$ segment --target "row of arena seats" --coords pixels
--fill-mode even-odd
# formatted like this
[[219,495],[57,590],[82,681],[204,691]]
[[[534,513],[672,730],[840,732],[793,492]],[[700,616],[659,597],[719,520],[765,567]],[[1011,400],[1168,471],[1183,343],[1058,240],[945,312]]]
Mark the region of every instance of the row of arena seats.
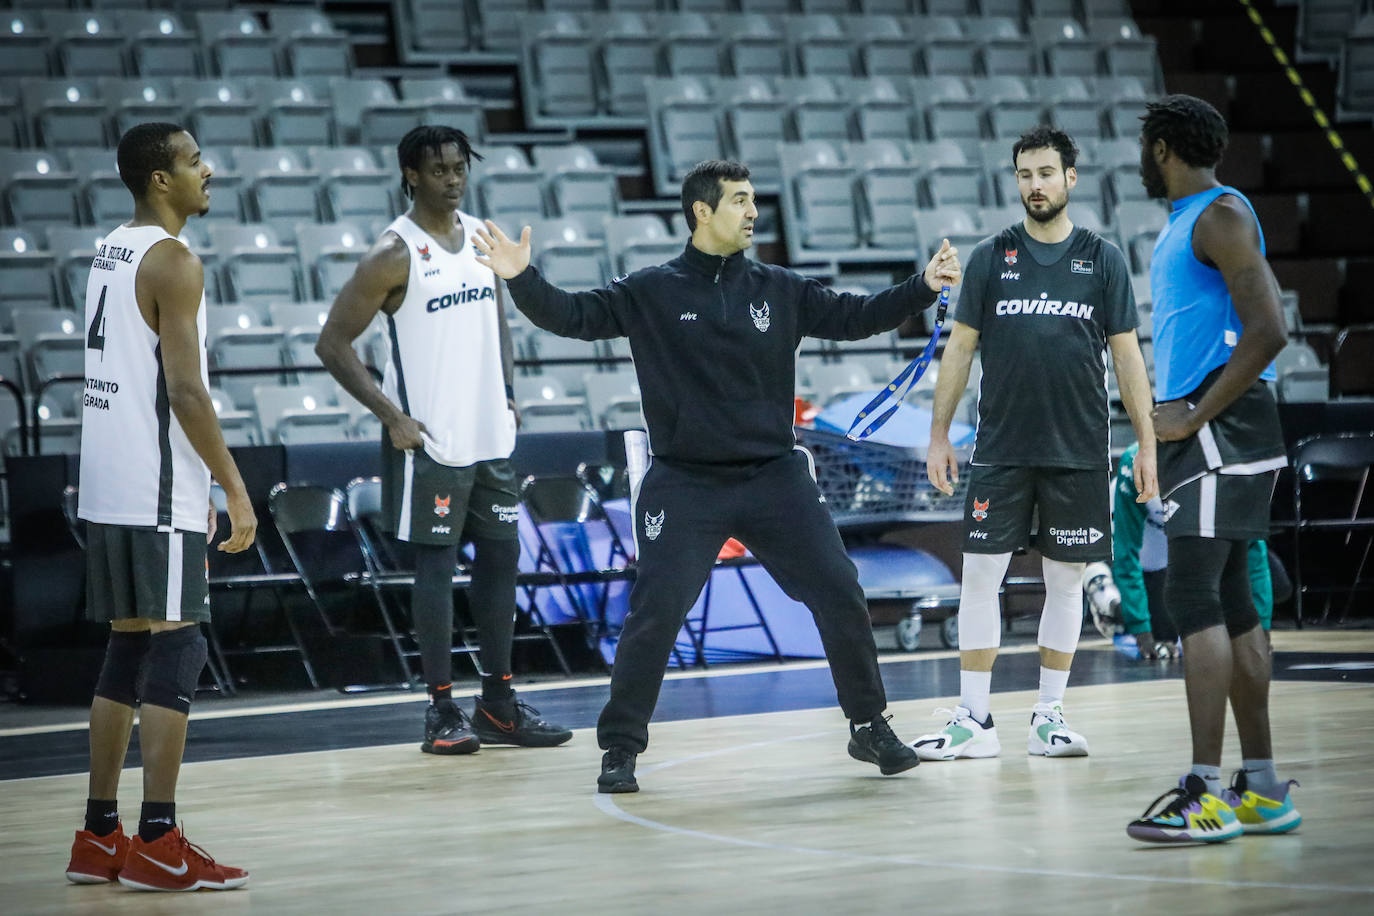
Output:
[[[213,172],[210,182],[213,218],[292,225],[300,221],[352,221],[367,224],[390,220],[405,209],[395,149],[355,147],[203,147],[201,157]],[[533,146],[533,163],[518,146],[483,146],[469,176],[468,208],[501,222],[560,216],[587,216],[594,234],[600,236],[600,218],[621,210],[616,173],[601,166],[592,150],[577,144]],[[83,225],[102,228],[127,217],[128,192],[117,174],[114,151],[106,149],[0,150],[0,182],[6,224],[25,227]]]
[[240,76],[313,76],[346,75],[352,71],[353,59],[348,36],[335,30],[330,19],[319,10],[278,4],[261,15],[247,10],[197,12],[192,19],[164,9],[54,10],[51,3],[36,8],[4,10],[0,35],[0,77],[47,75],[117,77],[126,75],[188,77],[207,75]]
[[[358,260],[389,223],[389,218],[370,223],[318,223],[306,222],[246,223],[221,219],[188,221],[182,235],[205,264],[206,298],[211,303],[250,303],[331,301],[351,275]],[[615,276],[668,260],[681,252],[686,238],[651,213],[622,216],[567,217],[498,223],[514,235],[525,223],[533,227],[534,261],[553,281],[570,288],[595,288]],[[101,229],[52,226],[41,232],[23,229],[0,229],[0,266],[6,281],[0,285],[0,333],[13,329],[12,313],[21,309],[60,306],[72,312],[83,311],[89,265],[103,237]]]
[[[1054,17],[1070,18],[1097,29],[1102,21],[1131,16],[1129,0],[882,0],[469,0],[455,4],[450,0],[404,0],[396,6],[402,41],[407,50],[461,56],[466,53],[515,56],[521,45],[521,22],[533,13],[658,13],[659,34],[700,32],[692,16],[712,17],[739,13],[783,16],[791,14],[888,16],[902,18],[916,16],[955,18],[976,28],[978,19],[1004,19],[1021,26],[1033,18]],[[685,17],[679,20],[670,16],[675,13]]]
[[444,123],[458,128],[478,140],[486,135],[485,113],[480,103],[468,97],[459,81],[440,77],[401,77],[394,86],[387,79],[340,76],[175,78],[167,77],[49,78],[29,75],[0,82],[0,146],[109,147],[133,124],[154,120],[184,123],[205,146],[380,144],[395,141],[417,123]]
[[1135,77],[946,77],[895,79],[764,78],[695,78],[649,79],[646,84],[651,114],[647,130],[655,189],[661,195],[674,194],[685,172],[701,159],[728,156],[749,162],[759,189],[775,193],[780,177],[778,144],[822,139],[832,142],[886,140],[899,142],[948,141],[959,145],[971,160],[982,158],[982,140],[1001,140],[1005,149],[1028,127],[1050,122],[1069,132],[1085,149],[1110,140],[1127,142],[1108,146],[1111,166],[1126,164],[1122,148],[1135,146],[1134,159],[1138,164],[1139,121],[1148,91]]
[[[1007,146],[1001,140],[986,147],[988,165],[963,161],[955,146],[943,142],[911,145],[908,150],[890,141],[843,144],[813,142],[780,145],[783,219],[790,260],[795,264],[907,260],[924,261],[947,235],[967,252],[979,239],[1025,216],[1014,174],[1009,167]],[[1136,273],[1147,273],[1155,237],[1167,220],[1167,206],[1144,198],[1136,166],[1119,165],[1113,171],[1089,161],[1079,165],[1079,183],[1071,194],[1070,214],[1075,223],[1098,232],[1124,249]]]
[[1338,70],[1337,102],[1340,113],[1367,117],[1374,116],[1374,5],[1368,0],[1305,0],[1298,4],[1297,43],[1300,59],[1324,59],[1336,65]]
[[[635,12],[601,17],[566,14],[531,15],[522,20],[521,82],[526,119],[533,126],[563,126],[617,119],[639,124],[650,109],[644,80],[659,77],[761,76],[884,77],[904,79],[916,76],[1133,76],[1155,91],[1163,85],[1153,39],[1143,37],[1131,19],[1100,20],[1105,33],[1095,36],[1073,19],[1037,18],[1025,32],[1013,19],[976,19],[967,36],[958,18],[903,19],[887,16],[836,17],[827,15],[773,18],[759,15],[726,16],[711,24],[705,17],[676,15],[663,24]],[[697,25],[687,32],[673,31],[685,17]]]

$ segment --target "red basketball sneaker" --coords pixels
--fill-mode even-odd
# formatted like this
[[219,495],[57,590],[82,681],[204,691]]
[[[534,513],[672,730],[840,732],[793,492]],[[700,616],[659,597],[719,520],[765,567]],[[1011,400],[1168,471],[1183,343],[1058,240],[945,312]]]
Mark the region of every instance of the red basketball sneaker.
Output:
[[117,825],[116,830],[103,837],[84,829],[76,831],[70,859],[65,876],[74,883],[87,884],[109,883],[115,880],[125,863],[130,842],[123,832],[122,825]]
[[136,835],[130,840],[125,864],[118,877],[120,884],[134,889],[158,891],[191,891],[201,889],[223,890],[240,887],[248,881],[248,873],[241,869],[218,864],[200,847],[186,840],[179,829],[174,828],[154,842],[146,843]]

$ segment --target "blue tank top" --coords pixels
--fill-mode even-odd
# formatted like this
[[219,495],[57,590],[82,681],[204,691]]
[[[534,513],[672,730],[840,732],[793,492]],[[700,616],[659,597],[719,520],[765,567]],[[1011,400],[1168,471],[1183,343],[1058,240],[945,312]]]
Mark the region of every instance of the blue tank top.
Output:
[[[1254,217],[1254,210],[1247,198],[1233,187],[1221,186],[1174,201],[1168,223],[1158,237],[1153,252],[1150,274],[1153,314],[1156,397],[1160,402],[1180,398],[1195,390],[1211,371],[1227,363],[1243,329],[1220,270],[1199,261],[1193,251],[1192,240],[1195,223],[1209,205],[1224,194],[1232,194],[1244,202]],[[1276,371],[1272,363],[1260,377],[1265,381],[1275,381]],[[1263,230],[1255,216],[1262,256],[1265,252]]]

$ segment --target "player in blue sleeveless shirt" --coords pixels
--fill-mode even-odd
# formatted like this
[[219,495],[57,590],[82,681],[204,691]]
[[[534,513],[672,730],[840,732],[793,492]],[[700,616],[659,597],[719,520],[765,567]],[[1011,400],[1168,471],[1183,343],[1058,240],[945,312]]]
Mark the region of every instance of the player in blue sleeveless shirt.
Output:
[[[1241,193],[1220,183],[1214,174],[1228,140],[1228,126],[1212,105],[1191,96],[1173,95],[1147,105],[1142,131],[1142,181],[1151,197],[1168,199],[1172,213],[1155,246],[1151,268],[1158,406],[1154,415],[1161,497],[1173,511],[1165,527],[1170,546],[1164,601],[1183,640],[1185,677],[1192,738],[1192,770],[1127,828],[1128,835],[1147,842],[1217,842],[1247,833],[1283,833],[1296,827],[1302,820],[1274,766],[1268,710],[1271,657],[1250,592],[1247,561],[1249,541],[1268,536],[1270,503],[1276,470],[1287,462],[1276,404],[1266,382],[1274,378],[1272,361],[1286,342],[1278,286],[1266,261],[1263,236],[1253,209]],[[1228,789],[1222,785],[1221,757],[1228,699],[1234,712],[1244,762]]]

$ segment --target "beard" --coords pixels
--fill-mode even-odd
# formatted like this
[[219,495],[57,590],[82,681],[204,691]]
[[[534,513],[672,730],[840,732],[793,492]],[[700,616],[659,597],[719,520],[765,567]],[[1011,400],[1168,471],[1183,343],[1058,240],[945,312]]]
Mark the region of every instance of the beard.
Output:
[[1167,187],[1161,170],[1153,158],[1142,156],[1140,171],[1142,184],[1148,197],[1152,199],[1162,199],[1167,197]]
[[1065,209],[1068,202],[1067,194],[1057,202],[1046,197],[1046,209],[1042,211],[1035,211],[1028,200],[1023,198],[1023,205],[1028,216],[1033,220],[1043,224],[1051,222],[1059,216]]

